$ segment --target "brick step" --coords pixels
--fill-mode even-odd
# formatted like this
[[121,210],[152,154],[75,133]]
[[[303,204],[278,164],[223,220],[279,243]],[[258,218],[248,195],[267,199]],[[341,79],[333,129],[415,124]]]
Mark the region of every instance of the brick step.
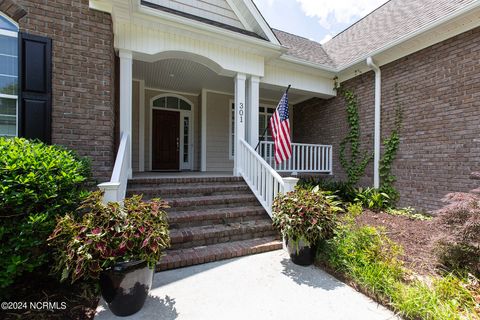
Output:
[[189,227],[211,225],[216,224],[240,222],[251,220],[259,220],[264,219],[268,216],[263,207],[258,205],[256,206],[243,206],[228,208],[220,208],[207,210],[189,211],[174,211],[168,213],[168,220],[171,228]]
[[182,249],[228,242],[278,235],[277,231],[273,229],[271,221],[268,216],[262,220],[239,222],[225,224],[221,224],[175,229],[170,229],[171,249]]
[[[170,212],[177,211],[183,211],[203,209],[234,207],[241,205],[244,206],[258,205],[257,199],[254,195],[250,193],[245,194],[223,195],[204,196],[198,197],[170,198],[165,199],[169,204],[171,208],[167,210]],[[149,199],[146,196],[145,199]]]
[[247,186],[246,182],[242,181],[236,181],[218,182],[213,181],[209,182],[201,182],[179,183],[165,183],[155,184],[151,183],[151,184],[147,183],[143,184],[144,183],[136,183],[132,184],[130,181],[128,184],[128,188],[132,190],[143,189],[156,189],[180,187],[189,187],[193,188],[202,187],[213,187],[221,185],[222,186],[239,185],[243,185]]
[[186,249],[172,250],[167,250],[166,256],[162,257],[156,267],[156,272],[160,271],[194,265],[227,259],[259,253],[282,249],[282,242],[276,237],[264,237],[260,238],[218,244],[200,247]]
[[174,184],[197,184],[202,183],[235,182],[244,182],[243,178],[239,177],[235,177],[178,177],[158,178],[160,177],[154,178],[135,178],[128,181],[128,186],[141,185],[151,185]]
[[205,185],[201,185],[197,184],[193,185],[188,184],[186,185],[158,186],[151,186],[139,185],[133,188],[129,187],[127,193],[128,197],[134,194],[142,194],[146,197],[152,198],[156,197],[165,198],[171,198],[199,196],[221,195],[232,194],[243,194],[250,193],[250,189],[245,183],[225,184],[220,184]]

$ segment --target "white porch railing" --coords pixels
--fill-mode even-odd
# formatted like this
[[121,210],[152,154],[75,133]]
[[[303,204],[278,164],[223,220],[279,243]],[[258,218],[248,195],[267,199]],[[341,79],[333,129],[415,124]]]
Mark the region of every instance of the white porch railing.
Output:
[[270,216],[272,216],[272,205],[274,200],[278,193],[285,193],[293,190],[298,180],[295,178],[282,178],[257,152],[244,140],[240,138],[239,159],[239,164],[240,172],[247,184]]
[[101,183],[97,186],[104,192],[104,197],[103,201],[106,203],[111,202],[123,201],[125,197],[127,188],[129,169],[128,162],[130,158],[129,154],[130,150],[129,145],[130,141],[129,137],[127,133],[122,133],[121,139],[116,158],[113,171],[110,182]]
[[292,156],[289,160],[279,164],[276,163],[274,157],[274,142],[262,141],[259,147],[259,153],[264,160],[275,170],[278,172],[291,172],[302,173],[300,172],[332,173],[332,146],[330,145],[302,144],[304,143],[292,143]]

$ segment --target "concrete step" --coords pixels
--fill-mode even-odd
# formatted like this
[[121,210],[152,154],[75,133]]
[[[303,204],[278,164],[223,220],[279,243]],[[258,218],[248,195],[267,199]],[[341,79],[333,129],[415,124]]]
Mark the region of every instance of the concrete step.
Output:
[[220,243],[237,241],[270,236],[278,235],[278,233],[272,226],[271,220],[267,217],[262,220],[239,222],[224,224],[218,224],[194,227],[190,227],[178,229],[170,229],[171,249],[182,249],[215,244]]
[[180,211],[196,210],[201,209],[224,208],[238,207],[239,205],[244,206],[258,205],[258,202],[255,196],[251,193],[247,193],[243,194],[221,195],[194,197],[170,198],[163,199],[169,203],[170,207],[169,212]]
[[229,183],[219,184],[217,182],[214,184],[193,184],[160,186],[154,185],[155,186],[147,185],[137,185],[128,189],[127,193],[128,197],[134,194],[142,194],[146,198],[153,198],[157,197],[164,198],[192,197],[216,195],[237,194],[243,194],[250,193],[250,189],[246,183]]
[[168,213],[168,220],[171,228],[178,229],[182,227],[189,227],[210,225],[217,224],[225,224],[230,223],[266,219],[268,215],[262,206],[257,205],[255,206],[241,206],[229,208],[221,208],[193,211],[173,211]]
[[160,271],[194,265],[237,257],[281,249],[282,247],[282,243],[278,237],[271,236],[261,238],[239,241],[223,243],[212,245],[186,249],[172,250],[167,250],[166,256],[162,257],[156,267],[156,271]]

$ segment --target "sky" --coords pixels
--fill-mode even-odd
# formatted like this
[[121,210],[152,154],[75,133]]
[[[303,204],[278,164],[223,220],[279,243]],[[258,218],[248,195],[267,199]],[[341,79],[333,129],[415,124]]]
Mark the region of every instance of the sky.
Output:
[[278,29],[301,36],[322,43],[327,41],[387,1],[385,0],[253,0],[266,20],[272,28]]

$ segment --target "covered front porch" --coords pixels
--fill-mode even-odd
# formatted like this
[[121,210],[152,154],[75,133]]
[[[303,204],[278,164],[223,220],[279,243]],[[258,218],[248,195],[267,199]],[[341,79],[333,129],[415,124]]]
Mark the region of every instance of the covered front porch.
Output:
[[113,14],[115,47],[119,60],[117,72],[119,87],[118,133],[120,138],[116,161],[110,182],[100,185],[106,192],[105,200],[122,200],[125,195],[128,178],[147,172],[166,172],[170,174],[185,172],[228,172],[244,179],[269,214],[272,200],[278,192],[285,192],[289,187],[278,173],[299,173],[303,172],[332,173],[332,146],[304,144],[300,141],[293,141],[291,158],[278,166],[274,161],[273,143],[269,134],[263,135],[264,130],[287,86],[292,85],[289,92],[290,122],[292,132],[296,104],[314,97],[326,99],[334,96],[334,70],[317,66],[294,56],[284,54],[288,52],[262,18],[249,9],[239,14],[249,21],[245,29],[233,28],[206,20],[194,20],[164,11],[161,6],[141,4],[137,7],[124,6],[119,2],[108,1],[108,7],[95,2],[99,8]]
[[[167,58],[152,62],[144,61],[132,58],[131,142],[132,146],[131,170],[135,176],[144,172],[166,172],[170,174],[184,172],[226,172],[239,175],[235,168],[235,154],[238,132],[244,133],[243,138],[278,172],[300,173],[305,172],[331,173],[331,146],[304,144],[299,141],[292,141],[292,159],[278,166],[274,161],[273,142],[268,130],[264,131],[286,87],[264,84],[257,76],[228,76],[216,73],[214,63],[210,63],[211,67],[206,66],[205,59],[194,54],[188,55],[184,53],[181,58]],[[289,91],[290,121],[293,130],[293,119],[295,115],[295,105],[319,94],[294,88]],[[236,107],[235,100],[243,98],[243,102]]]

